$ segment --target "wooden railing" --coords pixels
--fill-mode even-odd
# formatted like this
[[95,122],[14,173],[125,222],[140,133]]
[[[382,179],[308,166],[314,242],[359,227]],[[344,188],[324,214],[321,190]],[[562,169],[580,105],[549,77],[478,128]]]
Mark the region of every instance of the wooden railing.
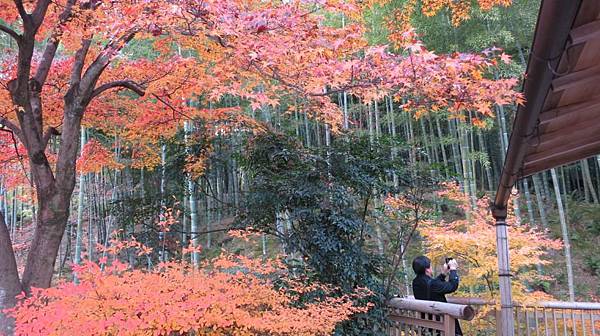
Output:
[[388,336],[426,335],[455,336],[455,325],[457,319],[467,320],[471,320],[475,314],[474,310],[470,306],[466,305],[419,300],[408,298],[395,298],[388,301],[390,326],[388,332]]
[[[477,318],[488,321],[492,331],[478,330],[483,335],[495,334],[502,335],[502,330],[498,329],[499,311],[493,302],[478,298],[466,298],[448,297],[448,303],[418,300],[409,297],[391,299],[388,304],[390,311],[390,327],[388,335],[393,336],[418,335],[455,335],[455,325],[457,319],[471,321],[475,315],[475,311],[487,311],[487,313]],[[514,303],[515,329],[513,333],[517,336],[556,336],[561,335],[568,336],[600,336],[600,303],[550,301],[527,305]]]
[[[515,330],[514,334],[518,336],[556,336],[560,335],[587,336],[593,336],[600,335],[600,303],[550,301],[552,302],[540,302],[534,305],[526,305],[514,303]],[[455,304],[468,305],[474,307],[478,310],[487,307],[490,313],[480,318],[490,319],[495,326],[500,325],[496,322],[499,317],[496,309],[494,303],[478,298],[463,298],[449,297],[448,301]],[[501,330],[496,329],[497,335],[501,335]]]

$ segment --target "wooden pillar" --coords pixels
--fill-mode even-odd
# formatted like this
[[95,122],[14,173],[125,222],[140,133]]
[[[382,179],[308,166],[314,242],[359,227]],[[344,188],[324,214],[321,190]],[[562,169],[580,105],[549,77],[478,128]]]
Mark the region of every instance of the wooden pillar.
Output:
[[507,231],[506,217],[495,216],[496,224],[497,250],[498,259],[499,281],[501,304],[500,320],[497,321],[497,327],[499,331],[498,335],[507,336],[514,336],[514,319],[512,301],[511,280],[509,256],[508,229]]

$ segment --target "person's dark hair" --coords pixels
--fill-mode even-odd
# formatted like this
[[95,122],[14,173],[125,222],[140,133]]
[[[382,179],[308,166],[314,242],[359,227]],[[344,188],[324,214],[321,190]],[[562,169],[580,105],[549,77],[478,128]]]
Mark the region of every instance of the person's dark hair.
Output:
[[430,268],[431,267],[431,263],[430,259],[425,256],[419,256],[414,259],[412,263],[412,267],[414,271],[417,275],[420,275],[425,274],[426,269]]

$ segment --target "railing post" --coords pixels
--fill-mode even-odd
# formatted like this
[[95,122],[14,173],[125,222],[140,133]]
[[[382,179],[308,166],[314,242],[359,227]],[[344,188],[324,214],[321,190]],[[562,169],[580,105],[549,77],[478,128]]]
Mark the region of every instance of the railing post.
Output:
[[455,319],[451,316],[447,314],[443,314],[444,324],[444,335],[452,336],[456,336],[455,323],[456,323]]
[[496,224],[496,230],[498,261],[500,294],[501,304],[500,321],[497,321],[497,328],[501,329],[501,336],[514,336],[514,321],[512,299],[510,266],[509,257],[509,252],[508,233],[506,221],[506,217],[495,216]]

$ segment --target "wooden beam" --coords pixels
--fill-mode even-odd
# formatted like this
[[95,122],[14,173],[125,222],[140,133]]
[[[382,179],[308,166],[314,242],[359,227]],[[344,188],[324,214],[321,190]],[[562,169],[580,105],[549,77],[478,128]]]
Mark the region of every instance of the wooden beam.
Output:
[[412,310],[425,313],[443,315],[449,315],[457,319],[470,320],[474,317],[475,313],[472,307],[465,305],[452,304],[440,302],[414,299],[408,298],[394,298],[388,301],[388,307],[396,309]]
[[429,329],[443,331],[444,329],[443,321],[425,320],[409,316],[390,314],[389,319],[402,325],[409,327],[423,327]]
[[[583,310],[598,310],[600,314],[600,302],[580,302],[558,301],[540,301],[535,304],[536,307],[552,309],[560,309]],[[478,297],[461,297],[449,296],[447,299],[448,303],[476,306],[489,305],[496,305],[495,301]],[[513,306],[518,307],[525,307],[528,305],[517,302],[513,302]]]
[[561,146],[573,146],[582,145],[600,136],[600,125],[594,120],[585,120],[585,121],[568,126],[564,126],[561,124],[556,125],[558,128],[554,131],[544,133],[543,130],[541,135],[537,137],[533,136],[527,143],[531,146],[526,155],[527,157],[537,153],[542,152]]
[[528,153],[525,158],[525,162],[533,161],[537,161],[546,157],[548,153],[563,152],[573,148],[577,148],[596,141],[600,141],[600,134],[597,127],[589,127],[586,134],[581,134],[577,133],[566,136],[556,138],[552,141],[536,147],[534,151]]
[[558,150],[550,152],[534,161],[526,160],[524,167],[519,177],[525,177],[548,169],[584,159],[596,155],[600,153],[600,140],[599,140],[577,147],[568,149],[562,151]]
[[595,65],[588,68],[578,71],[574,72],[558,77],[552,81],[552,91],[556,92],[577,87],[579,86],[597,82],[600,78],[600,65]]
[[[600,96],[597,96],[592,99],[579,103],[571,104],[548,110],[540,114],[539,119],[540,122],[539,127],[545,126],[551,123],[553,126],[556,122],[565,125],[575,124],[584,120],[588,120],[592,117],[595,117],[600,114]],[[551,125],[550,128],[554,128]]]
[[577,44],[584,43],[591,39],[600,38],[600,20],[596,20],[578,27],[571,30],[570,35],[573,45]]

